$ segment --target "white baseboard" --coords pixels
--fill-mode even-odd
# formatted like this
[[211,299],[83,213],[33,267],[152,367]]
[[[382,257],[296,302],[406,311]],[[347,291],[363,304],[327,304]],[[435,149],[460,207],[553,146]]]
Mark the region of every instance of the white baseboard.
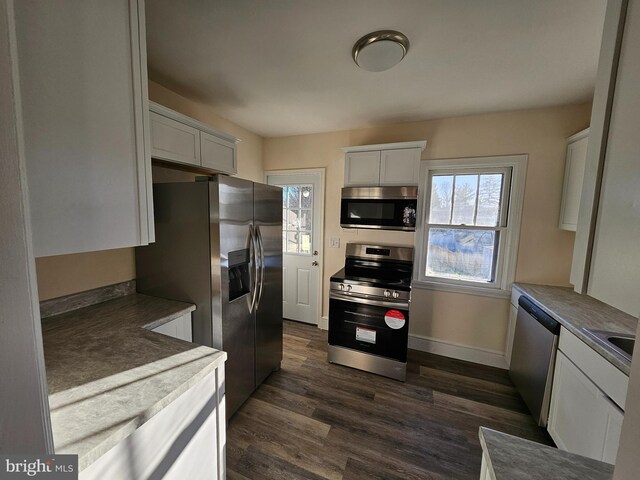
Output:
[[409,334],[408,347],[415,350],[431,353],[476,363],[504,369],[508,368],[504,353],[497,351],[448,342],[423,336]]
[[318,328],[322,329],[323,330],[328,330],[328,317],[327,317],[321,316],[318,323]]

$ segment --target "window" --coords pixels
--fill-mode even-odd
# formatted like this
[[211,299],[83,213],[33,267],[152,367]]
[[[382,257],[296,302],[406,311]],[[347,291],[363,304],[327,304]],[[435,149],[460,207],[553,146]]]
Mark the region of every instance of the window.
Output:
[[313,208],[313,185],[290,185],[283,187],[283,252],[288,253],[294,253],[306,255],[311,255],[312,222]]
[[470,291],[492,295],[503,296],[513,280],[519,223],[524,186],[524,172],[526,164],[526,156],[423,161],[421,167],[419,222],[416,237],[416,267],[414,271],[414,285],[430,288]]

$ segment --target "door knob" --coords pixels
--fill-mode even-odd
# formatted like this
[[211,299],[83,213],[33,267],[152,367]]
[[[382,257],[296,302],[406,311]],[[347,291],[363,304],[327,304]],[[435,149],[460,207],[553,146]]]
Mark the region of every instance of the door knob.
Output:
[[316,256],[320,253],[316,250],[314,250],[313,253],[314,256]]
[[312,264],[312,266],[318,266],[319,264],[317,261],[313,261]]

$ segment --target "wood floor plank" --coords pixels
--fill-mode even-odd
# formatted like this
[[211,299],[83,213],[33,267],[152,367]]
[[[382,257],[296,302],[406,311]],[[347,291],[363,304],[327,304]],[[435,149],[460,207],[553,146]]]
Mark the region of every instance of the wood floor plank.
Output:
[[406,382],[400,382],[327,362],[327,333],[313,326],[289,321],[284,321],[284,356],[281,370],[272,374],[230,421],[227,436],[228,478],[232,480],[293,479],[381,479],[390,480],[445,479],[478,479],[482,454],[478,438],[478,428],[483,425],[546,444],[553,444],[545,430],[536,425],[510,380],[507,371],[421,352],[409,351]]
[[252,445],[246,449],[239,460],[230,465],[228,469],[241,474],[250,479],[261,480],[324,480],[324,477],[315,474],[279,458],[268,454],[264,452],[258,447]]
[[285,389],[277,388],[268,384],[263,384],[253,393],[253,398],[259,399],[292,411],[310,417],[318,404],[317,400],[312,399],[307,396],[291,392]]
[[340,452],[334,452],[330,455],[326,455],[324,451],[324,443],[318,444],[314,441],[310,441],[303,436],[292,434],[289,430],[273,428],[268,419],[262,421],[240,415],[240,418],[234,419],[234,435],[233,442],[242,448],[246,449],[253,445],[258,446],[261,452],[280,459],[321,477],[333,480],[341,480],[348,459],[346,455]]

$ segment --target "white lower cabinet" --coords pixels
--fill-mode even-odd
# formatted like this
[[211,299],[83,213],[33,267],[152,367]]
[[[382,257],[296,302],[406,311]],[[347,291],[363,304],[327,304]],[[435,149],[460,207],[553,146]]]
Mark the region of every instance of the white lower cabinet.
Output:
[[489,467],[489,463],[487,459],[487,457],[485,453],[483,453],[482,460],[480,476],[480,480],[495,480],[495,478]]
[[513,343],[517,319],[518,308],[518,302],[522,292],[517,288],[513,287],[512,289],[508,323],[505,344],[505,359],[508,369],[510,365],[512,355]]
[[153,329],[151,331],[190,342],[192,342],[192,331],[191,314],[188,314],[163,324]]
[[199,479],[203,478],[219,480],[226,478],[225,446],[226,442],[226,422],[224,388],[224,364],[210,373],[128,436],[79,474],[80,480],[97,480],[108,479],[131,480],[146,480],[159,479],[170,480]]
[[558,351],[555,368],[548,428],[549,433],[560,449],[610,463],[614,463],[617,450],[623,417],[623,413],[562,351]]

